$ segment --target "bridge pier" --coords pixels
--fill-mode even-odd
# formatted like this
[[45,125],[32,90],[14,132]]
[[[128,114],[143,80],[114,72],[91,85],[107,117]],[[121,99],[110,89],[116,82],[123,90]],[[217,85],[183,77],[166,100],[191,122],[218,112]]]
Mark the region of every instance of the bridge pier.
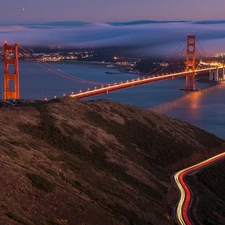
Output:
[[225,69],[223,65],[223,67],[222,74],[223,72],[222,79],[224,83],[225,80]]
[[185,88],[180,88],[180,90],[189,91],[200,91],[201,89],[196,88],[195,83],[195,74],[193,71],[193,74],[189,75],[186,76],[186,83]]
[[[219,81],[219,77],[218,66],[216,71],[209,71],[209,81],[218,82]],[[223,69],[223,78],[224,76],[224,67]]]

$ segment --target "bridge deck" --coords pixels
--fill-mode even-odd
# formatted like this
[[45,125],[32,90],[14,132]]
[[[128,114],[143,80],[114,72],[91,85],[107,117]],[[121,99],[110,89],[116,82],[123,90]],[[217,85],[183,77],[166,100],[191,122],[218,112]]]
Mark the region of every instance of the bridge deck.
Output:
[[[182,72],[169,74],[167,75],[156,76],[144,78],[140,77],[135,80],[135,79],[130,80],[132,81],[123,82],[116,84],[110,84],[105,87],[97,88],[93,90],[89,90],[75,94],[71,94],[69,97],[75,98],[77,99],[81,99],[89,97],[96,96],[102,94],[107,94],[110,92],[119,90],[132,87],[150,83],[156,82],[158,81],[172,79],[187,76],[185,75],[189,75],[193,73],[192,71],[184,71]],[[211,71],[215,71],[218,69],[215,67],[211,68],[210,68],[195,70],[196,75],[202,73]]]

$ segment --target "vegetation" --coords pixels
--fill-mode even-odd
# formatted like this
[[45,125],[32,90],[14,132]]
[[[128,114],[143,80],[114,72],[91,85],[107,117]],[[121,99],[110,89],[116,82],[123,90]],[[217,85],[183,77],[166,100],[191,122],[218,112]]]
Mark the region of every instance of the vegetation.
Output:
[[[174,218],[171,212],[177,200],[178,195],[170,180],[173,173],[178,170],[222,151],[224,141],[217,137],[191,125],[145,110],[104,100],[100,100],[87,102],[64,98],[41,104],[37,103],[26,107],[6,108],[0,111],[1,134],[0,138],[1,148],[0,192],[2,196],[0,200],[0,224],[9,224],[12,219],[19,223],[28,221],[32,224],[48,225],[93,224],[104,225],[110,224],[121,225],[149,225],[174,224]],[[224,217],[222,208],[225,201],[223,198],[217,208],[220,217]],[[206,185],[203,181],[196,189],[204,191]],[[214,221],[210,218],[203,222],[208,223]],[[213,191],[215,186],[209,186]],[[211,197],[210,201],[214,200],[215,196]],[[201,211],[201,216],[205,213]]]

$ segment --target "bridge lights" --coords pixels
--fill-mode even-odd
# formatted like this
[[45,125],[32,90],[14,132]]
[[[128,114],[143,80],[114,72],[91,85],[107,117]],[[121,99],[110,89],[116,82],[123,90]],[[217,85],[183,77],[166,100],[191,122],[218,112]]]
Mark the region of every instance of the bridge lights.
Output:
[[72,96],[74,93],[75,92],[71,92]]
[[[78,91],[81,93],[82,91],[83,90]],[[72,91],[72,93],[73,93],[73,92]]]

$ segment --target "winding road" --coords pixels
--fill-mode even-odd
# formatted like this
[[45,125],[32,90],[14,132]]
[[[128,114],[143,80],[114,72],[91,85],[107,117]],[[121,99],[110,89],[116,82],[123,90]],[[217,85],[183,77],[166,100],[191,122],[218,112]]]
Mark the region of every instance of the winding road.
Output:
[[224,158],[225,157],[225,153],[220,153],[222,154],[217,155],[197,164],[182,170],[178,172],[174,175],[174,179],[177,186],[180,192],[180,197],[176,210],[176,217],[178,224],[183,225],[193,225],[193,223],[190,218],[189,216],[189,212],[191,200],[191,192],[188,186],[185,182],[184,180],[185,176],[189,174],[199,170],[206,166],[215,162],[220,159]]

